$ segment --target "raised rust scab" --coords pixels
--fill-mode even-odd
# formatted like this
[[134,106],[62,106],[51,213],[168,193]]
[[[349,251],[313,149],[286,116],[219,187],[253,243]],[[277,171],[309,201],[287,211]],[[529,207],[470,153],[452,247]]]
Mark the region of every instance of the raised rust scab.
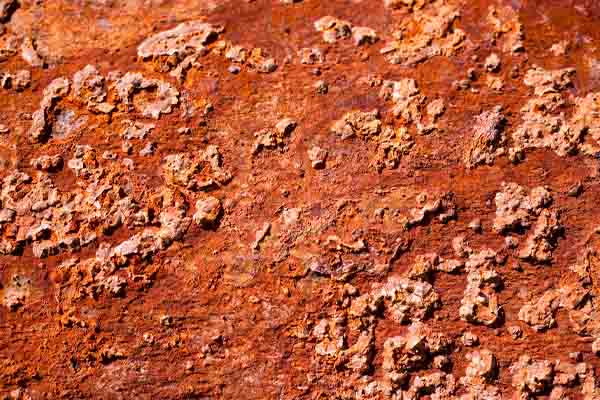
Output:
[[214,25],[201,21],[190,21],[178,25],[172,29],[158,33],[146,39],[138,46],[137,53],[140,58],[144,60],[153,60],[158,62],[162,70],[169,70],[174,67],[190,55],[204,55],[208,50],[207,45],[216,40],[224,30],[224,26]]

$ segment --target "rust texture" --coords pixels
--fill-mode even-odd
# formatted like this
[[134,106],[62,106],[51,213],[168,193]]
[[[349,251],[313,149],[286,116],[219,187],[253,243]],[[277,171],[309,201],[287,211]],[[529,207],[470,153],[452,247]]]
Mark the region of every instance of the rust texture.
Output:
[[10,399],[600,399],[600,137],[600,3],[592,0],[246,0],[0,0],[0,396]]

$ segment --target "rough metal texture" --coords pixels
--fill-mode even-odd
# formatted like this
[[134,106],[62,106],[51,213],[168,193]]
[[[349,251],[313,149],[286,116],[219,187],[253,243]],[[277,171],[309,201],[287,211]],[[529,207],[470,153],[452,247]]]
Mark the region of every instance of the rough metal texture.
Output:
[[423,0],[264,0],[246,1],[136,0],[68,1],[0,0],[0,396],[9,399],[422,399],[600,399],[596,375],[600,373],[600,215],[598,211],[600,152],[600,5],[597,1]]

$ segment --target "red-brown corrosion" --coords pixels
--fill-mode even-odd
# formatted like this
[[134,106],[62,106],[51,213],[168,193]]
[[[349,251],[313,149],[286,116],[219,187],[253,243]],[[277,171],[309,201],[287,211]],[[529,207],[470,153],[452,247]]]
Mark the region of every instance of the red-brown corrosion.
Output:
[[600,3],[589,0],[329,0],[194,1],[190,0],[0,0],[0,394],[7,399],[161,398],[168,399],[599,399],[600,337],[600,216],[598,212],[600,141]]

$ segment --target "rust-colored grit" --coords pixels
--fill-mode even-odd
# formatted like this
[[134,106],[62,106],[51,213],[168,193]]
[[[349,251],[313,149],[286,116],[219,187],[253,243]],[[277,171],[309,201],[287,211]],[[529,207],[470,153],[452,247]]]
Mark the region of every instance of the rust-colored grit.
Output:
[[593,0],[0,0],[0,399],[161,399],[394,400],[600,399],[600,2]]

